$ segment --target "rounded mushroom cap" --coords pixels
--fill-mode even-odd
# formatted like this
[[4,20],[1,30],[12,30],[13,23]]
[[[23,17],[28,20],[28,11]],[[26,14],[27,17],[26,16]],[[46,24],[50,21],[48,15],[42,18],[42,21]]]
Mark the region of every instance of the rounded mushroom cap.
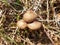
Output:
[[35,22],[28,24],[28,28],[32,30],[36,30],[40,28],[41,27],[41,23],[37,21],[33,21]]
[[58,13],[56,19],[56,21],[59,27],[60,27],[60,13]]
[[23,16],[24,21],[28,22],[32,22],[35,18],[36,20],[37,14],[36,13],[31,10],[30,10],[26,12]]
[[59,12],[56,16],[55,20],[56,22],[60,21],[60,14]]
[[60,19],[60,12],[58,15],[57,13],[57,18]]
[[21,29],[25,29],[27,27],[27,23],[23,20],[19,20],[17,23],[17,27]]

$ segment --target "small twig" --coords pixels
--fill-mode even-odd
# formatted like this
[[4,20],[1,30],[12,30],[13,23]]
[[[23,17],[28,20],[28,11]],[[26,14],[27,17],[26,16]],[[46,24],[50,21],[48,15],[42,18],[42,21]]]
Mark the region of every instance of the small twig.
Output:
[[[38,17],[37,20],[39,21],[43,21],[41,22],[46,21],[48,20],[40,20]],[[49,20],[49,22],[55,21],[53,20]]]
[[8,5],[12,8],[13,8],[14,11],[18,12],[12,5],[11,6],[9,2]]
[[47,0],[47,22],[49,22],[49,0]]
[[43,23],[44,31],[52,43],[54,45],[55,45],[54,42],[49,35],[49,33],[47,33],[47,31],[45,29],[49,30]]
[[47,26],[49,28],[54,29],[59,32],[60,32],[60,29],[57,27]]

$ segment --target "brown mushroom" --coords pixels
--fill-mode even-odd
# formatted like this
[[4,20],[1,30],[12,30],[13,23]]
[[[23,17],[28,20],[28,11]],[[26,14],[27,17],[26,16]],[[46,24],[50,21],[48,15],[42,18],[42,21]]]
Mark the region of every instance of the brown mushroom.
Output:
[[60,13],[58,14],[57,15],[57,19],[60,19]]
[[36,20],[37,15],[34,11],[30,10],[26,12],[23,16],[24,21],[28,22],[32,22],[35,18]]
[[37,30],[41,27],[41,23],[37,21],[35,21],[33,22],[29,24],[28,23],[28,28],[32,30]]
[[22,19],[17,22],[17,27],[21,29],[25,29],[27,27],[27,23],[23,20]]
[[60,26],[60,13],[58,13],[56,17],[56,20],[55,20],[58,25],[59,28]]

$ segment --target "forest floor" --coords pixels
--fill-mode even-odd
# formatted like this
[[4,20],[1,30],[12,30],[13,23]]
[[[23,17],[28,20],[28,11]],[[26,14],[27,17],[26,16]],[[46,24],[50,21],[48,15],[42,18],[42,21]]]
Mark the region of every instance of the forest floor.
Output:
[[[60,15],[60,0],[0,0],[0,45],[60,45],[60,17],[58,16],[57,18],[57,15]],[[18,20],[22,19],[22,17],[25,13],[27,10],[33,10],[39,17],[36,19],[40,22],[41,22],[42,25],[40,29],[38,30],[37,30],[30,32],[29,29],[26,29],[22,30],[18,28],[16,24]]]

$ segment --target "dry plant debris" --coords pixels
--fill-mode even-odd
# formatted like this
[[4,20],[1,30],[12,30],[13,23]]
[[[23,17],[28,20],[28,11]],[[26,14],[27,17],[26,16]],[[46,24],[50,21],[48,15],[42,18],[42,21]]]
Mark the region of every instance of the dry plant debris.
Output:
[[0,45],[60,45],[60,0],[0,0]]

